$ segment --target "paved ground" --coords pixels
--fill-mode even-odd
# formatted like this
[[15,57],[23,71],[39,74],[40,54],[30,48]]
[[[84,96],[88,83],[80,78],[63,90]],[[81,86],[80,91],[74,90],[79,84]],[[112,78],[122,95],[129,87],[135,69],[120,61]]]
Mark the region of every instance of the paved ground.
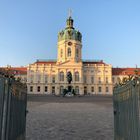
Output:
[[108,96],[103,97],[101,96],[79,97],[69,97],[65,98],[61,97],[43,96],[35,97],[37,96],[29,96],[28,99],[28,108],[29,112],[27,116],[27,125],[26,140],[113,140],[113,117],[112,102],[112,98]]

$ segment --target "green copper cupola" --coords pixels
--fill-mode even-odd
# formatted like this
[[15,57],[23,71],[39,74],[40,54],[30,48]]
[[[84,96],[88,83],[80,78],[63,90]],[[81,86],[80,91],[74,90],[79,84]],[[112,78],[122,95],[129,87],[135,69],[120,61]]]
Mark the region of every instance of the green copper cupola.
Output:
[[66,25],[65,29],[59,32],[58,35],[58,41],[67,40],[73,40],[80,41],[81,43],[82,39],[82,34],[77,30],[75,30],[75,28],[73,26],[74,21],[70,15],[66,21]]

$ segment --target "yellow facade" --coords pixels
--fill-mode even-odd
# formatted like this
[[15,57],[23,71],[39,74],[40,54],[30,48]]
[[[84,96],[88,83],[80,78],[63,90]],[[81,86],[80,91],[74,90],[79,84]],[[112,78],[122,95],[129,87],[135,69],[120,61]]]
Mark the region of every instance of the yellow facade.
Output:
[[66,78],[67,72],[71,72],[72,74],[72,82],[71,84],[76,92],[76,93],[81,95],[86,94],[112,94],[112,66],[108,64],[106,64],[102,61],[86,60],[87,61],[82,60],[82,36],[80,32],[74,29],[73,24],[73,20],[70,16],[67,20],[67,24],[65,29],[58,33],[58,51],[57,60],[39,60],[34,63],[29,65],[27,69],[27,81],[28,93],[41,94],[54,94],[58,95],[62,94],[63,89],[68,87],[68,83]]

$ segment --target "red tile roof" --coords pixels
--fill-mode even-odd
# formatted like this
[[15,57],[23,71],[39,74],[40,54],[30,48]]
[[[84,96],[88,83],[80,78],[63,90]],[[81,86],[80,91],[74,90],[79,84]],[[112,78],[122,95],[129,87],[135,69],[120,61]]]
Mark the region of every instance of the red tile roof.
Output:
[[1,67],[0,69],[8,69],[8,72],[9,70],[11,74],[20,75],[27,75],[27,67],[12,67],[8,68],[4,67]]
[[13,67],[10,69],[14,71],[18,73],[16,74],[22,74],[20,75],[24,74],[23,75],[26,74],[27,74],[27,68],[25,67]]
[[[112,75],[134,75],[135,73],[136,68],[112,68]],[[139,76],[140,74],[140,68],[137,68],[138,72]]]
[[[112,68],[112,75],[134,75],[135,73],[136,68]],[[27,67],[11,67],[9,68],[10,72],[11,72],[16,75],[26,75],[27,73]],[[40,62],[36,62],[34,63],[41,64],[52,64],[53,62],[53,64],[57,62],[51,61],[38,61]],[[88,61],[90,62],[86,61],[88,62],[82,62],[85,64],[106,64],[102,61],[100,62]],[[140,74],[140,68],[137,68],[138,72],[139,76]],[[6,69],[6,67],[1,67],[0,69]]]

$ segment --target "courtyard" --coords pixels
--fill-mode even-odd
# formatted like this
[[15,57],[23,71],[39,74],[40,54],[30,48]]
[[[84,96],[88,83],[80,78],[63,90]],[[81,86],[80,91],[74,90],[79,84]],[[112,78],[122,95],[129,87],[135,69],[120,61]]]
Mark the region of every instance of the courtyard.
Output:
[[28,110],[29,112],[27,116],[27,117],[26,140],[113,140],[113,116],[112,97],[110,96],[96,96],[74,97],[64,97],[66,98],[60,97],[48,96],[44,95],[42,96],[34,95],[28,97]]

